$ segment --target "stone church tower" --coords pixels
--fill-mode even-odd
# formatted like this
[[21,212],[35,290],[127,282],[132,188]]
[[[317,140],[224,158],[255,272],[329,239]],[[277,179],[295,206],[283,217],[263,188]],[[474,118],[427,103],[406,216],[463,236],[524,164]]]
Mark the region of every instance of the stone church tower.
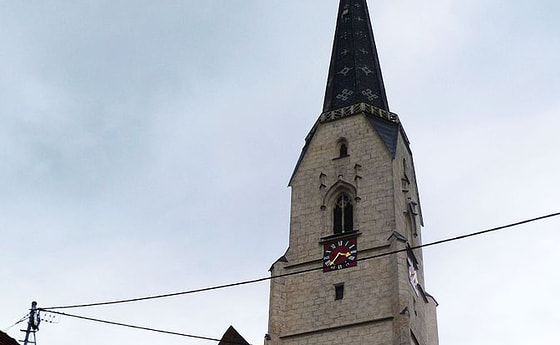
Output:
[[[418,249],[406,249],[421,244],[422,217],[412,157],[408,139],[397,115],[389,110],[366,0],[341,0],[339,9],[323,111],[308,135],[289,184],[292,190],[289,249],[271,268],[272,277],[270,291],[269,328],[264,345],[355,345],[359,344],[382,345],[437,345],[436,302],[425,290],[422,251]],[[396,250],[402,250],[393,254],[383,255]]]

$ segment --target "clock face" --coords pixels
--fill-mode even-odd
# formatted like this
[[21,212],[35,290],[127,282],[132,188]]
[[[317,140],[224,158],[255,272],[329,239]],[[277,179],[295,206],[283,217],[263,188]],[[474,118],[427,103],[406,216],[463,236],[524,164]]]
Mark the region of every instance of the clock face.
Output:
[[357,264],[357,238],[350,238],[352,239],[339,240],[324,244],[323,267],[323,271],[326,272],[356,266]]

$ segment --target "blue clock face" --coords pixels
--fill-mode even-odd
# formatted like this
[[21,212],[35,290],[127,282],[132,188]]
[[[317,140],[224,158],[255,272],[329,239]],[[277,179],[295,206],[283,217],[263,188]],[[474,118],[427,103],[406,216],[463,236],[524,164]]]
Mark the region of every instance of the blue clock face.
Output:
[[326,272],[356,266],[357,264],[357,238],[350,238],[352,239],[338,240],[324,244],[323,265],[323,271]]

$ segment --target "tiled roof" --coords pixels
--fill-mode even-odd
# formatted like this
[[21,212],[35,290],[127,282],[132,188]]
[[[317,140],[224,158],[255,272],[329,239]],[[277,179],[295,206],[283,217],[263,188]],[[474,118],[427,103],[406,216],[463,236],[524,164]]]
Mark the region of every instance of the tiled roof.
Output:
[[218,345],[249,345],[249,343],[235,330],[233,326],[230,326],[224,334],[221,339],[221,340]]
[[1,331],[0,332],[0,345],[20,345],[17,341]]

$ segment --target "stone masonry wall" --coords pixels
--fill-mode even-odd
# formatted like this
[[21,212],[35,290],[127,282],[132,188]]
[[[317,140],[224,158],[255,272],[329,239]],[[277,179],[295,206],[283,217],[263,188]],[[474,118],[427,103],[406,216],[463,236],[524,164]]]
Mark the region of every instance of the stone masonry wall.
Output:
[[[389,239],[394,230],[405,233],[408,197],[418,200],[411,157],[402,137],[398,140],[397,157],[393,159],[383,143],[364,115],[356,115],[319,125],[291,182],[292,196],[289,249],[285,255],[287,262],[280,261],[274,264],[270,274],[275,276],[322,266],[322,249],[321,238],[332,235],[332,201],[339,190],[349,191],[354,195],[354,229],[359,231],[358,242],[358,259],[404,247],[402,242]],[[421,297],[416,296],[408,280],[407,255],[403,254],[358,262],[356,267],[325,273],[321,270],[275,279],[271,283],[268,340],[265,345],[364,344],[378,345],[393,344],[397,345],[411,344],[410,332],[411,328],[422,345],[438,345],[427,342],[428,337],[424,319],[427,310]],[[339,157],[338,144],[341,139],[348,143],[348,157]],[[344,299],[335,301],[335,285],[344,283]],[[410,181],[409,192],[403,192],[402,180],[405,170]],[[410,239],[411,245],[420,242],[420,221],[418,216],[418,236]],[[407,307],[408,313],[400,314]],[[404,157],[408,165],[401,163]]]

